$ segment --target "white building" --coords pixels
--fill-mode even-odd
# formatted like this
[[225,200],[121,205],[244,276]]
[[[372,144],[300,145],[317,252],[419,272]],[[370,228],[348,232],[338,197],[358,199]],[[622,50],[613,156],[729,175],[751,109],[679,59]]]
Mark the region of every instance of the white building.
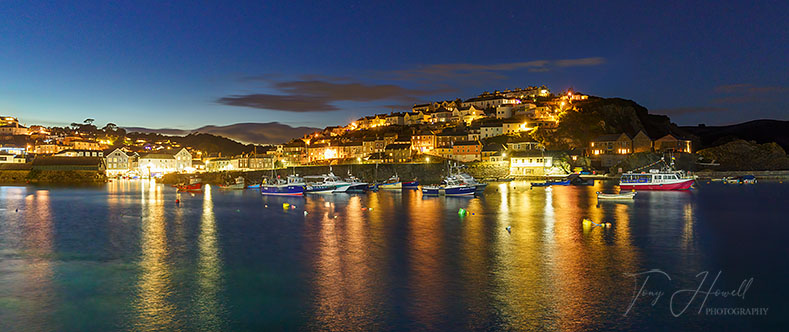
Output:
[[483,140],[485,138],[499,136],[503,134],[502,124],[489,124],[487,125],[482,125],[480,128],[480,136]]
[[150,175],[180,172],[189,172],[193,171],[192,164],[192,155],[184,148],[177,150],[159,151],[142,155],[138,159],[138,166],[140,174],[145,176]]
[[135,157],[131,156],[119,148],[106,152],[104,156],[105,160],[107,176],[114,176],[121,175],[127,173],[131,170],[132,159]]
[[510,158],[510,175],[517,176],[540,176],[548,174],[553,165],[553,157],[540,151],[533,152],[513,152]]
[[513,113],[513,106],[511,105],[501,105],[496,108],[496,118],[501,119],[507,119],[512,117]]
[[477,108],[494,108],[506,104],[519,104],[521,100],[514,98],[509,98],[504,96],[498,95],[484,95],[482,96],[468,99],[462,103],[461,107],[465,108],[468,107],[473,106]]

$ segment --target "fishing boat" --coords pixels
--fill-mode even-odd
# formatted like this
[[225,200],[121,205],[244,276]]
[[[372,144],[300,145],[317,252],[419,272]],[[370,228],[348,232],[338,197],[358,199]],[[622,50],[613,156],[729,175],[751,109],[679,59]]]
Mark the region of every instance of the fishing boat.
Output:
[[560,186],[567,186],[571,184],[571,180],[567,179],[566,180],[558,181],[535,182],[532,182],[530,185],[534,187],[548,187],[557,185]]
[[453,175],[456,180],[458,181],[475,187],[475,191],[479,192],[483,192],[487,185],[487,183],[483,183],[476,180],[475,178],[468,174],[463,172],[458,172]]
[[614,200],[619,199],[634,199],[636,192],[632,191],[631,192],[609,193],[596,192],[598,200],[599,199],[610,199]]
[[619,185],[621,190],[687,190],[694,184],[695,180],[691,178],[686,178],[679,172],[671,170],[663,170],[653,169],[648,172],[635,173],[629,172],[622,175]]
[[462,172],[462,168],[466,167],[455,164],[450,166],[449,171],[450,176],[455,178],[458,182],[463,183],[474,186],[476,192],[483,192],[487,185],[487,183],[480,182],[470,175],[468,173]]
[[401,190],[402,188],[402,183],[400,180],[399,175],[398,177],[396,173],[395,175],[391,177],[383,183],[377,185],[377,189],[388,190]]
[[650,169],[646,172],[631,171],[623,174],[620,179],[620,190],[688,190],[695,182],[693,177],[686,176],[682,171],[678,171],[674,169],[674,157],[672,156],[670,165],[663,158],[651,164],[638,168],[640,170],[650,168],[655,165],[662,164],[658,169]]
[[351,183],[342,180],[342,179],[330,172],[329,174],[317,176],[309,176],[304,179],[317,179],[318,181],[306,181],[305,193],[313,193],[317,194],[322,193],[339,193],[346,192],[351,185]]
[[261,185],[261,194],[264,195],[293,196],[300,196],[304,194],[306,184],[304,182],[303,178],[296,175],[289,175],[286,180],[278,178],[273,182],[275,183]]
[[466,184],[459,181],[454,176],[448,176],[439,186],[423,186],[422,191],[423,195],[432,196],[474,196],[476,189],[475,185]]
[[757,181],[755,176],[751,175],[742,175],[744,176],[740,176],[728,178],[724,178],[723,181],[724,184],[755,184]]
[[402,189],[408,189],[415,190],[419,189],[419,182],[416,180],[412,180],[414,181],[403,182],[402,185]]
[[354,176],[349,172],[348,175],[349,177],[345,179],[345,183],[346,182],[350,183],[350,185],[346,191],[347,192],[352,193],[356,193],[363,192],[367,191],[369,187],[368,183],[362,181],[358,178]]
[[183,184],[177,185],[177,191],[201,191],[203,187],[203,183],[202,183],[200,178],[194,178],[194,177],[189,179],[189,183],[187,184]]
[[238,177],[233,181],[236,181],[232,184],[226,185],[220,185],[219,188],[225,190],[240,190],[245,188],[245,179],[242,177]]

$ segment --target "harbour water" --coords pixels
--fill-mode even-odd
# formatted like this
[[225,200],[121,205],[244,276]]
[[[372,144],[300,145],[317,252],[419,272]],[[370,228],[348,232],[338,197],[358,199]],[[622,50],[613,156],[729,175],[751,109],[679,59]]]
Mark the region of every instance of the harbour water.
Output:
[[[177,205],[175,189],[145,181],[116,181],[99,188],[0,187],[0,331],[221,330],[498,330],[778,330],[787,328],[788,212],[789,185],[765,182],[754,185],[699,184],[695,190],[679,192],[640,192],[632,202],[597,202],[595,191],[610,190],[615,183],[601,183],[586,187],[530,188],[526,182],[490,183],[483,196],[468,198],[424,197],[417,191],[282,197],[263,197],[255,190],[223,191],[209,185],[203,193],[181,194]],[[582,218],[613,223],[611,228],[582,226]],[[725,308],[768,308],[763,311]]]

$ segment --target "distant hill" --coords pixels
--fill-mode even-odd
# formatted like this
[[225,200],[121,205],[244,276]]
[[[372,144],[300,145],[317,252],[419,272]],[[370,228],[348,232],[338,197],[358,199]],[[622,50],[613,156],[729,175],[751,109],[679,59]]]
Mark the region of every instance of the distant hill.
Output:
[[684,126],[679,128],[698,137],[702,148],[712,147],[722,145],[739,139],[749,141],[754,141],[761,144],[775,142],[785,150],[789,150],[789,121],[771,120],[755,120],[739,124],[724,126]]
[[276,122],[268,123],[241,123],[224,126],[216,126],[210,125],[191,130],[173,129],[167,128],[157,129],[153,129],[137,127],[125,127],[126,132],[155,133],[165,135],[170,135],[183,136],[192,133],[206,133],[232,139],[243,143],[252,144],[277,144],[287,142],[294,138],[302,136],[306,134],[322,130],[318,128],[306,127],[294,127]]
[[154,133],[129,132],[126,137],[133,140],[142,139],[151,142],[168,140],[168,141],[180,144],[182,146],[190,147],[196,150],[213,155],[221,154],[225,156],[232,156],[255,151],[259,153],[265,153],[267,147],[253,145],[240,143],[234,140],[224,137],[211,134],[201,133],[192,133],[185,135],[166,135]]

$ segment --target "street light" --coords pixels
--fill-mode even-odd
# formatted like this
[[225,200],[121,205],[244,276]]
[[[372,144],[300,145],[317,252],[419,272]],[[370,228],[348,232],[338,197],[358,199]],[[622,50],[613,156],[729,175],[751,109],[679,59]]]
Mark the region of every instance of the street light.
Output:
[[430,162],[430,158],[428,157],[426,157],[426,162],[429,163]]

